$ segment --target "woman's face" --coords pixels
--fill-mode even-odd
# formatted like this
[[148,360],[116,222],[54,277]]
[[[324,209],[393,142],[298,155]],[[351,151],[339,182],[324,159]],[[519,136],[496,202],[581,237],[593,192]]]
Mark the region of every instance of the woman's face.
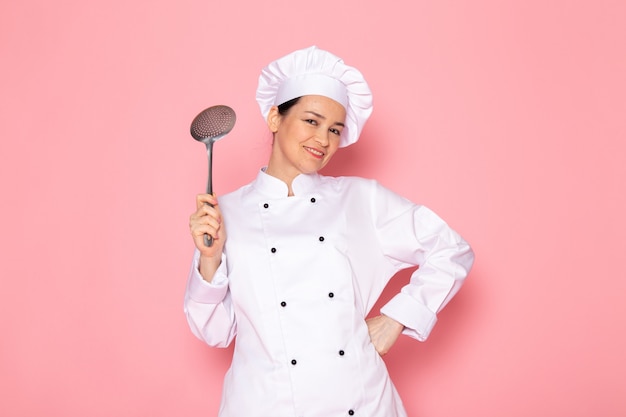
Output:
[[344,106],[326,96],[302,96],[297,103],[288,110],[287,114],[279,115],[277,107],[272,108],[268,116],[268,126],[274,134],[274,141],[267,172],[289,183],[299,174],[308,174],[316,172],[327,164],[338,148],[342,131],[344,127],[346,114]]

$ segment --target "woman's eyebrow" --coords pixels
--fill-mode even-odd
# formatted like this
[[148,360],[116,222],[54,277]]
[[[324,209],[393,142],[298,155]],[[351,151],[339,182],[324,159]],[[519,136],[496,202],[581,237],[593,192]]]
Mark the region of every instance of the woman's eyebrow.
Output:
[[[309,113],[315,116],[324,120],[326,120],[326,117],[316,112],[312,111],[305,111],[305,113]],[[334,125],[338,125],[344,127],[345,127],[345,124],[342,122],[335,122]]]

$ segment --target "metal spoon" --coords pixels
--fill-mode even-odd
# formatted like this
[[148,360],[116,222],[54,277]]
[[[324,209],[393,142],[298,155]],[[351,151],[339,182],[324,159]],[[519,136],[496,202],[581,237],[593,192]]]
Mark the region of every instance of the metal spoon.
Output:
[[[208,176],[206,194],[212,194],[212,151],[213,143],[220,139],[230,132],[234,126],[236,120],[236,116],[233,109],[224,105],[217,105],[208,108],[199,113],[192,121],[190,129],[191,134],[194,139],[205,144],[206,146],[208,161]],[[210,247],[213,243],[213,237],[205,233],[204,238],[205,246]]]

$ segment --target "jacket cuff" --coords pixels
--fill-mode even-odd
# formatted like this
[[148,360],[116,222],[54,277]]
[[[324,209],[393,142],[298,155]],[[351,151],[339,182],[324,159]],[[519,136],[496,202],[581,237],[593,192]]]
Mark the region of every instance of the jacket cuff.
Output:
[[188,280],[189,284],[188,292],[191,299],[197,302],[207,304],[217,304],[223,301],[228,291],[228,287],[229,281],[227,276],[226,259],[223,253],[221,263],[214,275],[213,279],[210,283],[204,280],[199,271],[199,251],[196,250],[191,267]]
[[425,306],[407,294],[400,293],[395,296],[386,304],[381,308],[380,312],[385,315],[397,321],[405,326],[405,328],[402,333],[420,341],[425,341],[428,337],[437,320],[436,314],[431,311]]

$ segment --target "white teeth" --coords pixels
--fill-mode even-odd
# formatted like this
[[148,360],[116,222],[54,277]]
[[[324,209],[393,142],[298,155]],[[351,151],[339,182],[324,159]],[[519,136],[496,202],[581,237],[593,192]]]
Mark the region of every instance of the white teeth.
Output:
[[323,154],[323,153],[314,149],[310,148],[307,147],[307,150],[310,151],[310,152],[320,156],[324,155]]

